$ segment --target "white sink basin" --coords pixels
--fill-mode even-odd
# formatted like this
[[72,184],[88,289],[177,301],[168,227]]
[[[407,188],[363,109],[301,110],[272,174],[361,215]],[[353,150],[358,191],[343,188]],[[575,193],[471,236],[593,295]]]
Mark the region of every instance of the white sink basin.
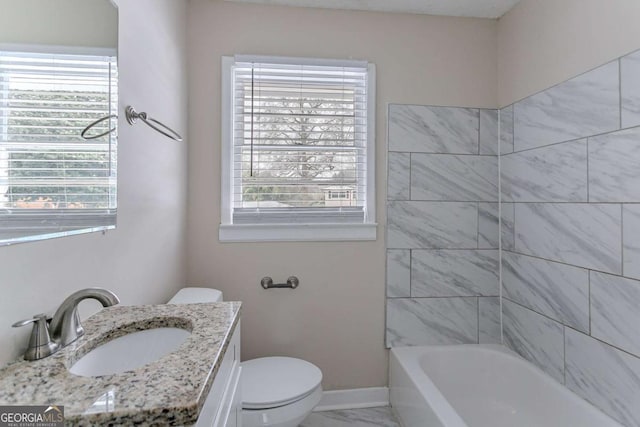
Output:
[[145,330],[128,334],[110,341],[94,349],[82,357],[70,368],[70,372],[76,375],[90,377],[114,374],[132,370],[153,362],[178,349],[191,333],[185,329],[164,327]]

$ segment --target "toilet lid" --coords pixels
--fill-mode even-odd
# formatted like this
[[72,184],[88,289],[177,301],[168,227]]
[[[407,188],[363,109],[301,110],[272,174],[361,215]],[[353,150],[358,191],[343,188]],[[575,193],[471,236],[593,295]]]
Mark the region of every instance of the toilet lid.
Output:
[[221,302],[223,299],[222,292],[216,289],[193,287],[187,287],[179,290],[168,303],[171,304],[181,304],[202,303]]
[[242,387],[243,409],[257,409],[274,408],[288,404],[304,398],[320,385],[322,378],[322,373],[319,368],[312,364],[300,359],[285,357],[268,357],[250,360],[242,363]]

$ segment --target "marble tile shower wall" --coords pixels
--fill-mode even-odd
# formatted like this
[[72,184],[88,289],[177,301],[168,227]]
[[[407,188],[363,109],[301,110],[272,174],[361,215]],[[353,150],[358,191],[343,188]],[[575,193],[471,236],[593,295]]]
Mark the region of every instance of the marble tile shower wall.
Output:
[[640,427],[640,53],[634,53],[520,101],[501,111],[501,168],[503,299],[503,323],[504,343],[578,394],[626,426]]
[[387,346],[500,342],[498,189],[498,110],[405,105],[389,105],[387,232]]

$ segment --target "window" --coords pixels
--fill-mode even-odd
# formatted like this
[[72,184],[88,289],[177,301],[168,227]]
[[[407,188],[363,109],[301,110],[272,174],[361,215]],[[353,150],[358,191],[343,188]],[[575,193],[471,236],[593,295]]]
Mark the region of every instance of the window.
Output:
[[349,192],[345,191],[329,191],[330,198],[333,199],[346,199]]
[[303,240],[376,240],[374,175],[375,67],[367,62],[288,58],[236,56],[223,58],[222,152],[222,218],[220,229],[220,241]]
[[[19,238],[29,240],[31,236],[113,228],[116,220],[116,138],[115,131],[97,139],[85,140],[80,136],[82,129],[92,122],[115,114],[117,106],[117,70],[115,56],[0,51],[0,230],[0,243]],[[109,119],[95,127],[95,134],[105,133],[115,125],[115,119]]]

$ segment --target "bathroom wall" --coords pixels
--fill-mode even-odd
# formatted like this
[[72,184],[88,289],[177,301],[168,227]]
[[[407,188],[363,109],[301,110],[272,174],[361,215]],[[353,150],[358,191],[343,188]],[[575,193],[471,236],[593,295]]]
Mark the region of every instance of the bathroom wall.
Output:
[[388,144],[387,233],[387,279],[386,346],[492,343],[500,343],[498,192],[498,110],[391,104],[389,108]]
[[[191,0],[189,20],[190,96],[188,280],[191,284],[221,288],[227,299],[243,300],[243,358],[280,354],[305,358],[323,369],[325,389],[339,389],[387,385],[387,352],[385,348],[385,284],[386,116],[388,103],[429,103],[496,108],[496,24],[494,20],[467,19],[320,9],[294,8],[225,2],[220,0]],[[220,197],[220,57],[234,54],[256,54],[369,60],[377,65],[377,202],[378,240],[373,242],[219,243]],[[258,282],[266,274],[281,282],[292,274],[300,277],[301,285],[297,290],[262,290]]]
[[[0,279],[2,294],[0,301],[0,366],[17,357],[27,348],[28,328],[12,329],[10,325],[16,321],[43,312],[51,313],[67,295],[79,289],[91,286],[101,286],[116,291],[124,304],[156,303],[166,301],[185,280],[186,144],[173,143],[142,125],[128,126],[121,113],[119,125],[119,186],[118,227],[104,235],[96,233],[4,247],[0,247]],[[186,2],[179,0],[138,0],[134,2],[119,0],[119,42],[120,110],[130,104],[168,122],[186,136],[187,131],[186,40]],[[81,304],[84,313],[91,313],[97,306],[88,301]]]
[[640,51],[601,66],[520,101],[502,110],[501,182],[503,221],[503,323],[504,343],[575,392],[626,426],[640,427],[640,204]]
[[589,70],[638,49],[640,37],[640,2],[636,0],[616,0],[612,1],[594,0],[522,0],[498,21],[498,47],[499,105],[504,106]]

